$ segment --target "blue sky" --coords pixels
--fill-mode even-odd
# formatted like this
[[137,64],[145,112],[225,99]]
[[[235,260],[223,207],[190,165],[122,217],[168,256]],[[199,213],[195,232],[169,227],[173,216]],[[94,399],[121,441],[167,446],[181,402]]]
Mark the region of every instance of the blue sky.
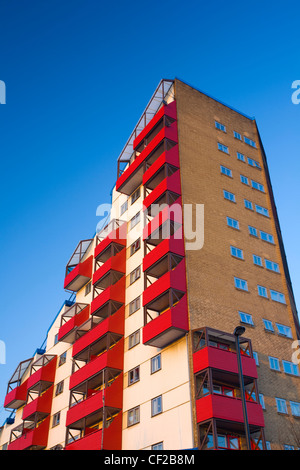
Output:
[[[0,0],[0,79],[7,84],[7,105],[0,106],[1,210],[1,243],[2,249],[0,279],[2,305],[0,339],[6,342],[6,365],[0,365],[0,404],[4,399],[8,379],[20,361],[29,357],[43,343],[47,329],[66,297],[63,287],[65,265],[80,240],[93,236],[97,224],[96,209],[99,204],[110,202],[110,192],[115,182],[117,170],[117,157],[161,78],[179,78],[247,114],[256,118],[267,155],[291,275],[298,308],[300,304],[300,286],[298,236],[300,228],[298,202],[300,198],[299,178],[300,170],[300,106],[291,103],[292,81],[300,79],[299,40],[300,5],[293,2],[254,1],[250,2],[206,2],[195,0],[108,2],[92,0]],[[0,406],[0,425],[7,415]]]

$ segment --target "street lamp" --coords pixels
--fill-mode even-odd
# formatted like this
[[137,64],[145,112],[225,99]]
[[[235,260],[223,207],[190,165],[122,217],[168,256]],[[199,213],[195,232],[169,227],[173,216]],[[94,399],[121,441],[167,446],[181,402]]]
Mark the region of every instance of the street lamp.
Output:
[[236,351],[238,362],[238,368],[239,378],[241,393],[243,412],[246,439],[247,449],[251,450],[250,432],[249,427],[248,420],[246,403],[245,394],[245,390],[242,369],[241,355],[240,348],[240,343],[239,338],[245,331],[245,327],[241,326],[237,326],[234,331],[235,340],[236,346]]

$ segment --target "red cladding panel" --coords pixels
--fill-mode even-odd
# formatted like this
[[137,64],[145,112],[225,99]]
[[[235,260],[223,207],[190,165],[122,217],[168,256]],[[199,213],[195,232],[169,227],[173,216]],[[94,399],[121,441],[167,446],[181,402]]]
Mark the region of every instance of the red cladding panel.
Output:
[[27,378],[27,387],[28,391],[30,389],[40,381],[50,382],[54,382],[56,367],[57,357],[55,356],[49,363],[42,367]]
[[83,324],[84,322],[88,320],[89,316],[89,314],[90,306],[88,305],[77,314],[75,315],[60,327],[58,335],[58,340],[60,341],[70,333],[74,328],[79,326]]
[[33,446],[37,446],[43,448],[47,446],[48,436],[50,421],[50,415],[35,429],[27,430],[25,428],[23,435],[9,444],[8,450],[25,450]]
[[26,401],[27,397],[27,380],[12,390],[6,395],[4,403],[4,408],[7,408],[16,409],[23,405]]
[[127,228],[127,223],[123,223],[121,226],[116,229],[111,231],[112,232],[105,237],[95,248],[94,253],[94,258],[96,258],[113,242],[126,246]]
[[189,329],[187,307],[187,301],[185,294],[175,307],[169,309],[143,327],[143,344],[151,344],[157,337],[170,332],[170,329],[175,329],[185,331],[186,333]]
[[[193,354],[194,374],[209,367],[229,372],[238,374],[238,369],[237,356],[235,352],[228,351],[213,347],[209,346],[198,351]],[[243,375],[248,377],[257,378],[257,371],[256,364],[254,359],[248,356],[242,355],[242,365]]]
[[124,347],[124,339],[122,338],[117,344],[107,351],[103,353],[99,356],[92,360],[80,369],[71,375],[69,385],[69,389],[72,389],[81,383],[85,381],[107,367],[119,370],[121,371],[123,369]]
[[143,229],[143,241],[152,235],[155,230],[162,226],[163,223],[167,222],[172,221],[182,226],[183,217],[182,219],[182,199],[180,196],[176,201],[176,202],[169,206],[164,207]]
[[[237,398],[214,394],[211,394],[196,400],[196,406],[197,424],[212,418],[220,419],[233,422],[242,423],[244,422],[242,405],[241,399]],[[253,402],[247,401],[247,411],[249,423],[250,426],[264,427],[264,418],[262,408],[260,404]]]
[[159,121],[164,115],[166,115],[174,119],[178,118],[177,117],[176,106],[176,101],[174,101],[167,105],[163,105],[150,121],[138,135],[135,139],[133,143],[133,148],[135,149],[145,137]]
[[111,300],[122,303],[125,303],[125,275],[118,282],[107,288],[102,292],[92,301],[91,306],[91,314],[95,313],[99,309],[107,302]]
[[125,308],[123,305],[116,313],[109,317],[104,320],[91,330],[81,337],[74,343],[73,347],[72,356],[75,356],[91,344],[96,341],[109,332],[124,335],[124,316]]
[[67,289],[77,291],[92,277],[93,260],[93,256],[91,256],[84,261],[78,264],[65,278],[64,284],[64,288]]
[[22,419],[24,420],[31,416],[35,413],[38,412],[50,414],[51,410],[53,394],[54,386],[52,385],[44,394],[38,397],[26,405],[23,409]]
[[178,290],[182,292],[186,292],[186,279],[185,258],[175,267],[175,269],[166,273],[158,279],[143,292],[143,306],[144,306],[151,302],[151,301],[171,288]]
[[179,195],[181,194],[180,171],[178,170],[170,176],[166,178],[144,199],[143,204],[143,209],[145,210],[152,204],[167,191],[170,191],[174,193]]
[[169,239],[165,239],[160,243],[144,257],[143,262],[143,271],[145,271],[151,267],[155,263],[161,259],[162,257],[168,253],[176,254],[183,257],[185,253],[184,248],[184,241],[182,237],[178,238],[181,233],[181,229],[180,232],[176,233],[171,237]]
[[126,255],[126,250],[122,250],[114,256],[109,259],[101,266],[96,270],[93,276],[93,284],[94,284],[98,281],[111,270],[117,271],[123,273],[125,273]]
[[162,153],[155,161],[145,172],[143,176],[143,185],[146,185],[150,178],[152,178],[159,169],[165,164],[169,164],[175,167],[179,168],[180,164],[179,163],[179,156],[178,145],[176,145],[169,150],[168,150]]

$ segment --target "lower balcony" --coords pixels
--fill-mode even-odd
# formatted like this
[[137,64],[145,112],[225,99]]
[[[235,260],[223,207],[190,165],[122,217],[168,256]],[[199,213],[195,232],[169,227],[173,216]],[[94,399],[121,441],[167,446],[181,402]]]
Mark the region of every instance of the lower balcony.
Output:
[[67,272],[64,283],[64,288],[71,291],[77,292],[90,280],[92,276],[93,262],[93,256],[89,256],[86,260],[78,263],[70,272]]
[[95,314],[98,315],[98,311],[100,311],[110,300],[121,305],[125,303],[125,275],[119,281],[112,285],[108,287],[102,292],[94,298],[91,304],[91,314]]
[[[97,374],[102,370],[106,368],[116,369],[120,371],[123,370],[124,344],[124,340],[122,337],[119,341],[107,350],[98,356],[92,356],[92,359],[71,375],[70,380],[69,386],[70,390]],[[90,353],[94,351],[88,351],[88,354],[91,358]],[[78,360],[84,360],[84,356],[82,353],[83,357]]]
[[[31,374],[27,380],[27,390],[37,391],[41,392],[54,382],[55,377],[56,369],[57,356],[45,354],[32,364],[31,369]],[[40,386],[42,382],[42,387]]]
[[47,389],[42,395],[38,396],[24,406],[22,415],[22,419],[30,421],[34,420],[34,415],[38,414],[40,418],[44,418],[50,414],[51,410],[53,395],[53,391],[54,387],[53,385]]
[[41,422],[37,427],[32,427],[32,424],[27,425],[23,423],[14,429],[12,430],[11,441],[8,446],[8,450],[27,450],[31,449],[40,450],[46,448],[48,439],[48,435],[50,422],[50,416],[49,416]]
[[62,317],[62,321],[61,326],[58,333],[58,341],[64,341],[62,342],[72,343],[75,341],[76,329],[86,321],[88,320],[90,307],[88,304],[75,303],[72,307],[70,307],[66,313]]
[[4,404],[4,408],[17,409],[22,406],[26,403],[27,395],[27,380],[20,385],[16,386],[13,390],[10,390],[7,394],[5,398]]
[[185,335],[189,328],[188,320],[187,303],[186,295],[184,295],[174,307],[168,309],[152,320],[143,327],[143,344],[161,348],[163,348]]
[[[242,404],[242,400],[239,398],[215,394],[210,394],[196,400],[196,408],[197,424],[214,418],[222,421],[225,427],[227,422],[227,428],[237,432],[244,426],[244,421]],[[246,404],[250,431],[254,432],[254,431],[264,427],[264,420],[263,411],[261,405],[255,402],[247,401]]]
[[121,450],[122,446],[122,414],[121,412],[111,420],[108,426],[103,429],[86,428],[81,433],[70,437],[66,446],[64,450]]

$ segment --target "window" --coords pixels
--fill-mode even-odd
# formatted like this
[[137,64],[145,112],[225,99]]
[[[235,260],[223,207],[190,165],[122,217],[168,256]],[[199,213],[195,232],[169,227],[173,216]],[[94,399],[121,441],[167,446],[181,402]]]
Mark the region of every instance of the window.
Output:
[[294,446],[292,445],[286,445],[286,444],[283,446],[284,450],[294,450]]
[[241,161],[245,162],[245,156],[242,154],[238,152],[237,153],[237,159]]
[[140,196],[140,188],[138,188],[131,196],[131,206]]
[[89,294],[91,292],[91,288],[92,284],[90,281],[87,285],[86,283],[85,290],[85,296]]
[[129,410],[128,412],[127,419],[127,423],[128,427],[138,423],[140,422],[140,407],[138,406],[134,408]]
[[151,400],[151,415],[152,417],[157,415],[161,413],[162,413],[162,397],[161,395]]
[[243,252],[242,250],[232,246],[230,247],[231,253],[231,255],[237,258],[242,259],[243,259]]
[[253,205],[251,201],[244,199],[244,204],[246,209],[253,210]]
[[286,304],[285,298],[284,294],[281,293],[273,290],[270,290],[271,298],[273,300],[280,303]]
[[227,218],[227,224],[228,226],[233,228],[239,230],[239,222],[236,220],[232,218],[228,217]]
[[137,311],[140,307],[140,297],[137,297],[137,298],[130,302],[129,305],[129,315],[130,315]]
[[140,266],[137,267],[137,268],[130,273],[130,285],[132,285],[136,280],[140,278],[141,272]]
[[151,374],[152,374],[160,370],[161,370],[161,354],[159,354],[152,358],[151,359]]
[[262,259],[261,257],[257,255],[253,255],[253,263],[258,266],[262,267],[263,266]]
[[140,244],[140,238],[138,238],[132,245],[131,243],[130,250],[130,256],[132,256],[135,252],[139,250],[141,245]]
[[140,367],[138,366],[128,372],[128,384],[129,386],[140,380]]
[[140,221],[140,212],[138,212],[135,216],[134,215],[130,221],[130,227],[131,229],[135,227]]
[[264,410],[265,408],[265,404],[264,395],[260,393],[259,394],[259,399],[260,405],[261,405]]
[[255,237],[259,236],[258,235],[257,229],[251,226],[248,226],[249,232],[249,234]]
[[287,326],[280,324],[276,323],[276,326],[278,330],[278,333],[283,336],[290,338],[292,338],[292,335],[291,328]]
[[291,411],[293,416],[295,416],[300,417],[300,403],[296,402],[290,401]]
[[252,320],[252,316],[253,315],[242,312],[239,311],[240,319],[240,320],[242,323],[246,323],[246,324],[254,326],[253,319]]
[[234,131],[233,134],[234,132],[234,137],[239,140],[242,141],[241,133],[240,135],[238,132]]
[[292,362],[289,362],[284,360],[282,361],[283,365],[284,372],[290,375],[292,375],[299,376],[299,372],[298,365]]
[[258,285],[257,284],[258,294],[260,296],[266,298],[268,298],[267,289],[265,287]]
[[67,355],[66,350],[64,353],[60,355],[59,360],[58,367],[62,365],[66,362],[66,353]]
[[278,398],[276,398],[276,402],[277,410],[279,413],[287,414],[287,409],[286,400]]
[[267,233],[262,231],[260,231],[260,236],[262,240],[267,242],[270,243],[274,244],[274,240],[273,235]]
[[60,424],[60,412],[59,412],[55,414],[54,413],[52,420],[52,427],[54,427]]
[[256,143],[252,140],[249,138],[245,136],[244,137],[244,142],[249,145],[255,148],[256,148]]
[[163,442],[160,442],[151,446],[151,450],[163,450]]
[[266,268],[275,272],[280,273],[279,266],[278,264],[269,260],[265,259],[265,264]]
[[128,201],[126,200],[121,206],[120,211],[120,215],[124,214],[127,211],[128,207]]
[[249,181],[247,177],[243,175],[240,175],[240,179],[243,184],[249,185]]
[[272,450],[270,441],[266,441],[266,449],[268,450]]
[[269,356],[269,364],[271,369],[273,370],[280,371],[280,367],[279,360],[277,358]]
[[140,340],[140,330],[137,330],[137,331],[130,335],[129,338],[129,350],[138,344],[139,344]]
[[222,124],[216,121],[215,122],[215,127],[219,130],[220,130],[224,132],[226,132],[226,128],[225,125]]
[[264,186],[261,184],[253,180],[251,180],[251,184],[253,189],[256,189],[262,192],[266,192],[264,190]]
[[54,337],[54,345],[58,343],[58,332]]
[[63,391],[64,385],[64,381],[59,382],[56,386],[55,395],[56,396],[62,393]]
[[223,152],[229,154],[229,150],[228,147],[220,143],[218,143],[218,149]]
[[267,331],[274,332],[274,330],[272,322],[268,320],[264,319],[263,318],[264,326]]
[[260,166],[259,162],[256,161],[251,158],[247,157],[248,164],[253,167],[260,169],[261,169],[261,166]]
[[220,167],[221,173],[227,176],[232,177],[232,170],[228,169],[228,168],[221,165]]
[[259,364],[258,353],[253,351],[253,357],[255,360],[256,365],[259,366]]
[[247,281],[236,277],[234,277],[234,280],[235,286],[238,290],[239,289],[246,291],[248,291],[248,288]]
[[232,193],[226,190],[223,190],[224,198],[232,202],[235,202],[235,195]]
[[257,213],[267,217],[269,217],[269,213],[268,209],[263,207],[256,204],[255,203],[255,208]]

